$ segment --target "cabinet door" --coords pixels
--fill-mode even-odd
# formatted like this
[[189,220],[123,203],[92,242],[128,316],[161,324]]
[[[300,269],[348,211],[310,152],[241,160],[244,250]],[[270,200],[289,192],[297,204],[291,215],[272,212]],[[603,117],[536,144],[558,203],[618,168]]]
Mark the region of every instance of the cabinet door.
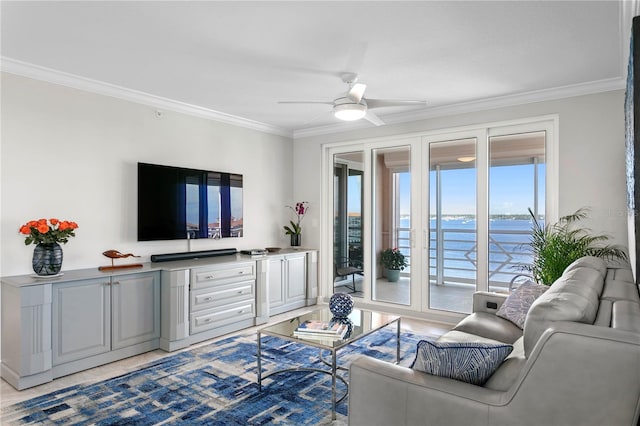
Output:
[[110,351],[111,347],[110,310],[110,288],[109,278],[96,279],[56,284],[53,286],[52,305],[53,365],[57,365]]
[[306,296],[306,255],[301,255],[297,256],[287,256],[286,263],[287,278],[286,281],[286,303],[290,303],[304,300]]
[[160,334],[160,317],[159,313],[160,291],[160,284],[156,273],[149,273],[112,277],[112,313],[113,335],[112,349],[117,349],[159,338]]
[[284,276],[283,273],[285,259],[282,257],[276,257],[269,259],[268,285],[269,307],[271,308],[280,306],[284,304],[285,300]]

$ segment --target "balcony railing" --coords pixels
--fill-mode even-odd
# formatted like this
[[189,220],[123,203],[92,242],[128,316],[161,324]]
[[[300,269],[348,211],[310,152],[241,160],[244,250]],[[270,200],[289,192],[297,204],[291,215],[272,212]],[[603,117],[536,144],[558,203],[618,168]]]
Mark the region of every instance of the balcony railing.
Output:
[[[429,254],[429,272],[431,284],[442,285],[454,284],[476,286],[477,253],[476,231],[472,229],[452,228],[441,229],[439,234],[433,227],[430,231]],[[530,231],[498,229],[489,231],[489,289],[494,290],[503,290],[508,288],[511,280],[522,272],[518,269],[518,265],[530,263],[531,256],[523,247],[529,240]],[[410,235],[410,228],[397,228],[396,240],[399,248],[406,256],[409,266],[404,272],[409,274],[411,265]],[[437,246],[440,240],[442,246]]]

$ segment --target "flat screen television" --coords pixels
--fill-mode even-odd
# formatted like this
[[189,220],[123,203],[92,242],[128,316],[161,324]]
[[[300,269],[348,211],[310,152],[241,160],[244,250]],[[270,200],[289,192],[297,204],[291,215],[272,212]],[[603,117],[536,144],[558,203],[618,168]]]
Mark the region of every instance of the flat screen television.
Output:
[[243,185],[243,177],[239,174],[191,169],[144,163],[138,163],[138,241],[189,239],[241,237],[243,233],[242,195]]

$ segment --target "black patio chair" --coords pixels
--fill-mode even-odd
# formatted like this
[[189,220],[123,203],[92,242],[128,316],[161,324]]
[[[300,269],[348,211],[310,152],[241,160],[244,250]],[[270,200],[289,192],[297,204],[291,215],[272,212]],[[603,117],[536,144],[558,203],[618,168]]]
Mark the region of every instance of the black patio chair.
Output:
[[334,283],[337,278],[344,279],[351,276],[352,281],[352,285],[345,285],[352,293],[357,291],[355,281],[355,275],[363,275],[362,261],[351,259],[347,257],[339,257],[334,262]]

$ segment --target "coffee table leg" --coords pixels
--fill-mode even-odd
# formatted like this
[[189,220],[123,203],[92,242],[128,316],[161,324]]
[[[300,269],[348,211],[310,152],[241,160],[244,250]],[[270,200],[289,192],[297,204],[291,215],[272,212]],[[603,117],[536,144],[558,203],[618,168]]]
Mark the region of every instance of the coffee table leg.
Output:
[[261,334],[258,330],[257,335],[257,378],[258,388],[260,392],[261,390]]
[[401,320],[400,316],[397,320],[397,324],[396,345],[396,364],[399,364],[400,360],[400,336],[401,324]]
[[332,349],[332,372],[331,370],[332,376],[332,415],[331,419],[332,421],[336,420],[336,376],[337,372],[336,351]]

